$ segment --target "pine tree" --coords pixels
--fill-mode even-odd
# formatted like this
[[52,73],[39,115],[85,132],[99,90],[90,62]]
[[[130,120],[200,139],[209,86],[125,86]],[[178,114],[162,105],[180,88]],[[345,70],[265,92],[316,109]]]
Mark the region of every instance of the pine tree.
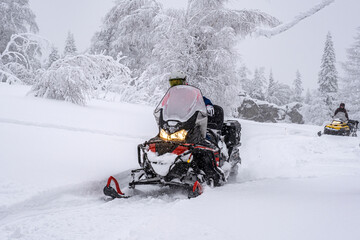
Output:
[[65,42],[65,46],[63,55],[66,56],[72,56],[77,54],[77,49],[75,43],[74,37],[72,33],[69,30],[67,38]]
[[30,32],[33,33],[38,33],[38,27],[35,21],[35,14],[31,10],[29,4],[29,0],[1,0],[0,3],[0,55],[5,50],[6,46],[10,39],[13,34]]
[[330,31],[327,35],[323,54],[321,64],[321,69],[319,73],[318,84],[318,89],[312,94],[312,98],[308,106],[304,106],[303,113],[305,120],[305,122],[320,125],[329,120],[333,115],[335,108],[335,98],[338,92],[338,74],[335,65],[336,64],[335,53],[331,33],[330,35]]
[[347,61],[343,65],[343,67],[345,74],[344,78],[342,80],[343,85],[342,92],[342,96],[347,107],[350,111],[352,116],[350,117],[355,119],[360,120],[360,26],[357,30],[357,34],[354,38],[354,42],[348,50],[347,48]]
[[58,50],[57,48],[53,46],[52,49],[51,54],[50,52],[49,58],[47,64],[48,69],[52,64],[54,62],[60,59],[60,54],[59,56]]
[[272,69],[270,72],[266,100],[271,103],[281,106],[289,103],[290,102],[290,98],[292,94],[291,88],[287,85],[274,80]]
[[264,68],[260,68],[258,69],[256,68],[254,72],[254,76],[252,82],[253,87],[253,91],[250,94],[250,96],[256,99],[263,100],[265,100],[265,93],[266,79],[264,75]]
[[302,86],[302,82],[301,75],[299,71],[300,70],[297,70],[296,75],[296,77],[293,83],[294,94],[293,101],[300,102],[302,102],[303,101],[302,94],[304,90]]
[[335,53],[331,33],[330,35],[330,31],[327,35],[323,54],[321,64],[321,69],[319,73],[318,84],[319,85],[318,90],[324,96],[326,106],[327,106],[331,112],[334,107],[335,96],[338,91],[338,73],[335,66],[336,62]]
[[274,96],[275,86],[275,82],[273,76],[272,70],[270,70],[269,81],[267,92],[267,101],[271,102],[272,97]]
[[306,92],[305,101],[306,104],[310,104],[312,100],[312,98],[309,88],[308,88]]

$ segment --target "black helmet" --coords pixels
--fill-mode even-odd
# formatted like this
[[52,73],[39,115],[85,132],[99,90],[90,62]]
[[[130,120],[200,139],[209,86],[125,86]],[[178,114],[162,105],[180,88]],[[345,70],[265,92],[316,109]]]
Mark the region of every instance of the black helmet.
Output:
[[343,103],[341,103],[340,106],[341,107],[345,108],[345,104]]

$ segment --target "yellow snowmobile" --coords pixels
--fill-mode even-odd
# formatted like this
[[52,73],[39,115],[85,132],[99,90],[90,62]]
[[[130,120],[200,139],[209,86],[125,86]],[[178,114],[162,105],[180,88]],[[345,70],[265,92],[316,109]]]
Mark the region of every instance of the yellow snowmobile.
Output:
[[333,120],[332,122],[324,127],[324,134],[333,135],[338,135],[349,136],[351,132],[350,129],[349,125],[345,122],[337,120]]
[[359,122],[358,121],[350,120],[346,121],[346,120],[345,116],[338,116],[336,115],[331,123],[325,126],[324,128],[324,132],[318,132],[319,137],[323,134],[332,135],[349,136],[352,136],[357,137],[358,124]]

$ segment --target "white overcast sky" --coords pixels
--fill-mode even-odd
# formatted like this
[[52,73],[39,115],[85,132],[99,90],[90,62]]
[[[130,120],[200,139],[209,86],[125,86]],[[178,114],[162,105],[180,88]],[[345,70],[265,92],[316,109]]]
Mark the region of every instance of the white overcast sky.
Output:
[[[305,88],[316,88],[317,78],[326,35],[328,31],[332,32],[338,63],[338,70],[341,74],[340,62],[345,61],[346,50],[352,43],[356,32],[356,28],[360,26],[360,0],[338,0],[313,16],[301,22],[290,30],[269,39],[263,37],[259,38],[253,38],[249,37],[244,40],[239,41],[238,49],[246,65],[252,70],[256,67],[264,66],[268,72],[271,67],[275,80],[291,84],[294,78],[297,68],[301,72]],[[104,16],[114,4],[114,0],[30,0],[30,5],[36,16],[36,20],[40,29],[40,35],[50,40],[62,52],[68,30],[73,33],[79,50],[84,51],[89,47],[91,38],[101,25],[101,21]],[[307,10],[322,0],[229,0],[228,7],[234,9],[259,9],[276,17],[283,22],[291,21],[298,14]],[[159,0],[167,8],[185,8],[187,0]]]

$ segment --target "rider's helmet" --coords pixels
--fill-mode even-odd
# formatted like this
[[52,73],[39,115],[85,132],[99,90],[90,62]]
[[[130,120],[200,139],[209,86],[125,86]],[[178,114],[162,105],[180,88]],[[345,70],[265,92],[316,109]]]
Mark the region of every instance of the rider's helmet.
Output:
[[178,85],[185,85],[187,84],[186,80],[186,76],[184,72],[180,71],[175,71],[177,72],[172,72],[169,78],[169,82],[171,87]]
[[343,103],[341,103],[340,106],[340,108],[345,108],[345,104]]

